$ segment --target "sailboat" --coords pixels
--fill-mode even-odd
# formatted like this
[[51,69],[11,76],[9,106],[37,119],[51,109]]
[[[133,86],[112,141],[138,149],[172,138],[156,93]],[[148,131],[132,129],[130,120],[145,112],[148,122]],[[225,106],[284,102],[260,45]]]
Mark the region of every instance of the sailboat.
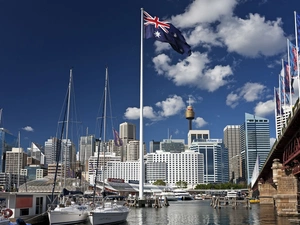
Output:
[[[88,206],[83,204],[84,205],[80,205],[76,203],[70,199],[67,199],[64,194],[63,197],[63,202],[53,209],[49,209],[48,212],[49,224],[52,225],[63,225],[76,224],[87,221],[88,211]],[[66,142],[65,144],[67,148],[68,140],[68,127],[69,123],[70,105],[71,94],[72,78],[72,68],[70,71],[70,77],[68,89],[67,111],[66,114]],[[57,174],[57,170],[59,161],[59,155],[60,155],[59,151],[58,151],[56,171],[54,181],[52,193],[52,204],[53,202],[53,193],[54,193]],[[66,184],[66,160],[67,156],[66,149],[65,150],[65,164],[64,187]],[[63,131],[62,130],[60,140],[62,140],[63,135]],[[60,144],[59,147],[60,149]]]
[[[112,224],[126,221],[128,215],[130,210],[127,206],[123,206],[119,205],[118,206],[116,202],[105,202],[106,198],[104,196],[103,200],[102,205],[96,207],[90,211],[89,216],[89,220],[92,225]],[[106,104],[107,98],[108,76],[108,68],[106,68],[105,87],[105,91],[104,96],[105,94],[104,102],[103,125],[103,145],[102,143],[103,154],[104,160],[103,171],[105,170],[105,151],[104,147],[106,139]],[[96,172],[96,173],[94,185],[94,197],[95,195],[96,188],[97,174],[98,169],[97,167]],[[103,172],[103,195],[105,191],[105,183],[104,181],[105,179],[104,175],[105,173]],[[100,150],[99,148],[98,153],[97,165],[98,167],[99,162],[99,158]]]

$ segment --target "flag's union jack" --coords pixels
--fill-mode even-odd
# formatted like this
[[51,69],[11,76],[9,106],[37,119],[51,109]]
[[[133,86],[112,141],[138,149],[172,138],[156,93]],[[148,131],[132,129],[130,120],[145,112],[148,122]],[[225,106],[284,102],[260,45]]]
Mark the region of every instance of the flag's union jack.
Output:
[[155,38],[157,41],[169,43],[174,50],[179,53],[187,56],[191,55],[191,47],[187,44],[185,39],[181,32],[169,22],[167,21],[160,21],[158,16],[152,17],[151,15],[144,11],[143,13],[144,19],[144,36],[146,39],[151,38]]
[[160,22],[159,17],[152,17],[151,15],[144,11],[144,16],[145,14],[144,20],[147,21],[143,24],[146,25],[154,25],[156,29],[160,27],[163,31],[167,33],[169,32],[168,30],[170,27],[169,22],[165,21],[161,21]]

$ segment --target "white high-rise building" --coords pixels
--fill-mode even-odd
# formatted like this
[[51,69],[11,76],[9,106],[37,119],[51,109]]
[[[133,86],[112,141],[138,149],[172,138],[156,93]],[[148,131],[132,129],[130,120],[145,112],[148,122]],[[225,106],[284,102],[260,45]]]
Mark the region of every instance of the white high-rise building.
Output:
[[286,126],[287,120],[291,113],[292,109],[293,106],[284,106],[282,107],[283,109],[283,114],[281,115],[276,115],[275,117],[276,121],[275,119],[276,133],[276,138],[277,140],[278,136],[282,134],[282,129]]
[[107,170],[106,168],[107,174],[107,178],[122,179],[126,182],[130,181],[128,180],[132,180],[136,181],[141,179],[139,179],[140,175],[139,173],[140,169],[140,163],[139,161],[127,162],[115,162],[109,161],[111,162],[107,162]]
[[[165,162],[167,166],[167,175],[166,182],[171,185],[175,186],[176,182],[181,181],[187,182],[191,186],[201,183],[203,183],[203,175],[204,171],[203,169],[204,161],[203,154],[196,152],[187,150],[187,151],[179,153],[173,153],[160,151],[156,151],[156,153],[147,154],[147,164],[152,163]],[[153,173],[156,171],[148,171],[149,168],[147,168],[147,173]],[[160,176],[160,171],[157,171],[157,176]],[[154,176],[154,174],[151,175]]]
[[192,142],[197,141],[203,139],[210,139],[210,134],[209,130],[189,130],[188,135],[188,146],[190,146]]
[[[98,175],[97,180],[102,181],[103,181],[103,166],[109,162],[121,162],[121,157],[116,155],[115,153],[110,153],[106,152],[105,155],[102,153],[99,155],[99,159],[98,166],[97,168],[97,163],[98,154],[99,153],[95,152],[94,156],[91,156],[88,161],[88,175],[85,173],[83,173],[83,175],[87,181],[88,180],[92,185],[94,182],[96,171],[98,167]],[[107,176],[104,178],[107,179]]]

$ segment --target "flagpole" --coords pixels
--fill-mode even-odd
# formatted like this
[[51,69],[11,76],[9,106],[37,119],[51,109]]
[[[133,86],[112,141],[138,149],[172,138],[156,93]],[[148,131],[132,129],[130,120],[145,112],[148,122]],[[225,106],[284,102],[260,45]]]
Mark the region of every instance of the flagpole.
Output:
[[276,95],[276,91],[274,86],[274,104],[275,102],[274,107],[275,111],[274,109],[275,119],[275,124],[276,136],[276,140],[278,137],[278,132],[276,131],[278,131],[277,116],[278,116],[277,113],[277,106]]
[[297,55],[296,53],[297,57],[296,55],[297,59],[296,57],[297,63],[297,69],[298,85],[298,98],[300,98],[300,82],[299,78],[300,80],[299,64],[299,58],[298,54],[299,50],[298,43],[298,37],[297,26],[297,22],[296,18],[297,16],[296,11],[294,11],[294,15],[295,27],[295,31],[296,43]]
[[144,11],[142,7],[141,10],[141,37],[140,42],[141,40],[140,57],[140,133],[139,137],[140,141],[139,142],[140,162],[140,171],[139,190],[139,198],[142,199],[143,199],[144,186],[144,160],[143,141],[143,48],[144,30],[143,17]]
[[[289,45],[289,41],[290,43],[289,39],[287,39],[287,43],[288,55],[288,67],[289,73],[290,83],[289,87],[290,85],[290,102],[294,102],[292,100],[292,95],[291,91],[292,93],[291,84],[291,68],[290,64],[291,66],[290,61],[290,53],[289,48],[290,50]],[[290,113],[292,114],[292,109]]]
[[280,106],[280,110],[279,114],[280,118],[280,128],[279,126],[280,130],[280,135],[282,134],[283,122],[283,117],[282,112],[281,108],[282,110],[282,104],[281,95],[282,89],[281,91],[282,87],[281,77],[281,73],[280,71],[279,78],[279,84],[278,91],[278,95]]

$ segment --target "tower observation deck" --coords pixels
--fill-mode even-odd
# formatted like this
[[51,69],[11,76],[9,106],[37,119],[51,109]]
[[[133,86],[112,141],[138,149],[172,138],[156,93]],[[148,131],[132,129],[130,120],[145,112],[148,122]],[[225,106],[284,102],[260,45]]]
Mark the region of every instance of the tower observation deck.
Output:
[[191,101],[189,97],[189,105],[187,107],[185,114],[186,119],[188,120],[189,130],[192,130],[192,120],[194,119],[195,115],[194,110],[193,112],[193,107],[191,105]]

